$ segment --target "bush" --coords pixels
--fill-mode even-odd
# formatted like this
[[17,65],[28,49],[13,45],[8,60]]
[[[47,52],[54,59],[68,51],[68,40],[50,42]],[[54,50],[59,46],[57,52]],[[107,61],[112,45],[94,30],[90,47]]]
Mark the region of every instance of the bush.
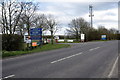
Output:
[[13,34],[3,34],[2,37],[2,50],[10,51],[14,51],[19,50],[23,47],[22,41],[23,43],[22,39],[23,41],[23,37],[19,35]]

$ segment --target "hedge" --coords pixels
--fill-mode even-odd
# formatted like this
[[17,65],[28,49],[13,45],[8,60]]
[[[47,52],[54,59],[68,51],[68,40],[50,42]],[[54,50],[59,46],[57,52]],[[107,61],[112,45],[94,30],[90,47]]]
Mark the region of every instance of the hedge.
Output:
[[23,46],[22,47],[23,43],[22,45],[23,41],[23,37],[19,35],[13,34],[2,34],[2,50],[11,51],[13,51],[20,50]]

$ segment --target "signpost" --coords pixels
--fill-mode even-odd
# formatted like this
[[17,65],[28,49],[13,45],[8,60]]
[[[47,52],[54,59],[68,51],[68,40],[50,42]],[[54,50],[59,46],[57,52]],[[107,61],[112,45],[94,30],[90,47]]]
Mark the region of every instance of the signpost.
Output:
[[85,34],[81,34],[81,41],[84,42],[85,38]]
[[42,28],[34,28],[30,29],[30,32],[31,40],[38,40],[38,45],[42,44]]

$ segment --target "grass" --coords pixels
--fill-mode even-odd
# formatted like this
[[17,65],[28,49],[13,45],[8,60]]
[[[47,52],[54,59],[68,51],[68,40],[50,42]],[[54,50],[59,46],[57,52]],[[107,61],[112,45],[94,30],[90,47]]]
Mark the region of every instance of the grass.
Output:
[[47,45],[44,45],[41,47],[34,48],[33,50],[23,51],[2,51],[2,56],[3,58],[7,57],[20,55],[32,53],[45,51],[57,49],[62,48],[66,48],[70,46],[69,44],[52,44],[54,45],[50,44],[45,44]]

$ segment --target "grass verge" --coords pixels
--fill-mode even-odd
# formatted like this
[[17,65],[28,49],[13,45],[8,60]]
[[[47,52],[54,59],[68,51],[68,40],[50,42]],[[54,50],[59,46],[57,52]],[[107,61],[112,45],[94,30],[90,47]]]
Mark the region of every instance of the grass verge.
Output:
[[70,46],[69,44],[52,44],[54,45],[50,44],[46,44],[46,45],[41,46],[43,47],[38,47],[32,50],[26,51],[2,51],[2,58],[13,56],[21,55],[31,53],[39,52],[51,50],[62,48],[66,48]]

